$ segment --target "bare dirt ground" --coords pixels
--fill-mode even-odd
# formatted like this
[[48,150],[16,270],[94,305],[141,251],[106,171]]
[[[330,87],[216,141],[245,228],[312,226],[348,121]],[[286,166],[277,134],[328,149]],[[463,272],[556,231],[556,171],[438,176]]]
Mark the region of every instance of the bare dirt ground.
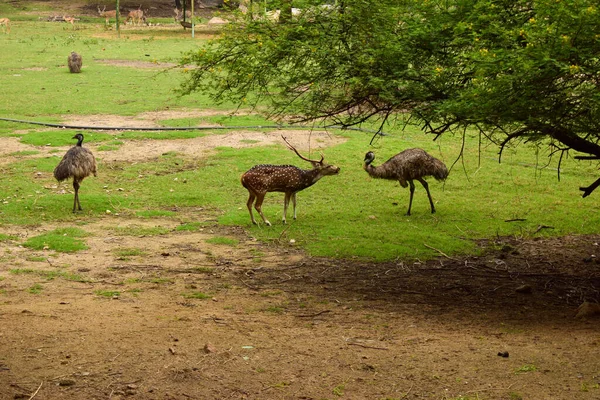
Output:
[[[259,243],[243,228],[218,227],[215,210],[178,209],[176,218],[132,219],[116,215],[85,222],[87,250],[71,254],[25,249],[16,240],[0,243],[0,398],[73,399],[492,399],[596,399],[600,396],[599,317],[575,318],[577,308],[584,300],[599,301],[600,276],[598,258],[600,236],[531,240],[499,238],[494,242],[480,242],[486,253],[479,257],[451,258],[441,254],[438,260],[379,263],[309,257],[289,243]],[[275,142],[279,133],[233,132],[223,135],[186,140],[131,142],[103,157],[104,165],[127,159],[147,162],[158,151],[192,149],[195,156],[208,156],[215,145],[248,146]],[[35,149],[46,155],[48,148],[27,146],[10,137],[0,146],[3,160],[11,162],[14,152]],[[28,228],[1,228],[0,232],[24,239],[56,228],[52,223]],[[101,124],[128,123],[110,116],[71,117],[68,123]],[[150,113],[131,117],[130,123],[152,125],[153,121],[177,116]],[[174,230],[183,220],[205,222],[203,230],[190,232]],[[325,133],[311,135],[311,147],[326,147],[336,140]],[[84,279],[40,278],[40,271],[78,275]],[[132,232],[160,226],[166,233],[154,236],[139,236]],[[210,240],[216,236],[238,239],[238,245],[215,244]],[[143,249],[141,254],[124,255],[128,249]],[[9,271],[25,268],[36,272],[14,274]],[[38,284],[39,294],[30,293]],[[208,298],[193,298],[200,293]]]

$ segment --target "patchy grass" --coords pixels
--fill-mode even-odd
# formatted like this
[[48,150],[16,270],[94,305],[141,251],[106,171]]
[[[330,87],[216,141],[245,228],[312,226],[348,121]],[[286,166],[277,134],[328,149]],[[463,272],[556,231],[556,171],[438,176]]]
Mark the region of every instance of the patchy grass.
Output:
[[88,233],[78,228],[60,228],[42,235],[36,236],[29,239],[22,246],[36,250],[53,250],[59,252],[69,253],[87,249],[87,245],[80,238],[87,236]]
[[120,296],[120,292],[119,291],[103,290],[97,290],[93,293],[100,297],[111,298],[117,298]]
[[190,292],[182,293],[182,296],[187,299],[209,299],[213,296],[211,296],[202,292],[196,291],[192,291]]
[[226,237],[218,236],[216,236],[206,240],[206,243],[221,245],[225,245],[234,247],[238,245],[239,244],[239,240]]
[[49,281],[54,279],[59,278],[69,281],[82,282],[89,282],[90,280],[86,278],[81,275],[68,272],[64,271],[49,270],[40,270],[28,268],[17,268],[9,270],[10,273],[16,275],[33,275],[41,277]]
[[122,248],[114,250],[114,254],[121,259],[127,259],[131,257],[138,257],[147,255],[147,254],[144,250],[137,248]]
[[[370,144],[371,135],[358,132],[329,130],[329,134],[345,140],[337,145],[323,149],[326,160],[342,168],[339,176],[327,177],[298,194],[298,219],[282,226],[283,195],[269,192],[262,209],[274,226],[252,226],[245,205],[247,193],[238,180],[242,173],[257,163],[290,164],[310,168],[281,144],[238,149],[224,146],[204,157],[188,157],[172,152],[146,162],[104,164],[110,152],[133,140],[185,139],[220,134],[225,131],[209,130],[151,132],[130,131],[108,132],[85,130],[86,143],[98,145],[99,175],[84,180],[80,193],[84,213],[70,213],[73,199],[70,183],[63,183],[57,191],[51,174],[66,147],[73,146],[76,130],[33,127],[0,120],[0,137],[18,137],[23,144],[56,149],[50,157],[36,157],[38,149],[12,153],[17,160],[4,166],[0,181],[0,224],[18,226],[52,222],[67,223],[114,214],[147,218],[176,216],[164,211],[199,206],[223,225],[243,226],[251,237],[266,242],[297,246],[316,256],[378,260],[425,259],[442,255],[478,253],[473,240],[498,236],[535,237],[596,233],[600,222],[600,204],[580,197],[578,187],[590,184],[597,175],[597,163],[566,158],[561,168],[561,182],[557,178],[558,158],[549,158],[542,147],[523,145],[505,148],[502,163],[498,163],[496,146],[479,146],[479,135],[469,131],[463,147],[462,138],[445,135],[434,142],[417,127],[391,123],[383,127],[387,135]],[[235,111],[233,104],[213,104],[202,92],[179,98],[173,91],[186,73],[178,69],[122,68],[98,60],[121,59],[161,63],[177,60],[182,53],[205,43],[201,40],[189,40],[174,32],[153,32],[151,39],[144,30],[127,31],[127,39],[98,36],[91,23],[79,22],[86,28],[73,32],[61,24],[40,24],[37,17],[12,4],[0,4],[0,13],[19,21],[18,34],[0,35],[3,53],[20,55],[0,59],[3,98],[0,115],[18,119],[59,123],[68,115],[116,114],[130,117],[147,111],[195,108]],[[409,147],[421,147],[453,167],[445,184],[430,180],[430,188],[438,212],[431,215],[424,189],[417,184],[411,217],[405,216],[409,193],[395,182],[371,179],[361,167],[365,152],[372,149],[376,155],[375,165],[380,165],[395,154]],[[264,126],[273,124],[259,115],[218,115],[205,117],[164,119],[160,123],[166,126],[192,126],[205,123],[223,126]],[[86,247],[81,238],[66,236],[70,244],[60,244],[57,238],[30,238],[27,247],[73,252]],[[87,61],[82,74],[68,74],[65,67],[57,68],[56,60],[61,60],[74,48],[84,48]],[[152,236],[167,234],[170,230],[163,227],[112,228],[115,235]],[[176,231],[194,231],[202,226],[190,222],[177,226]],[[125,188],[121,191],[106,188]]]
[[127,227],[118,227],[112,228],[113,234],[120,236],[141,236],[139,237],[148,236],[158,236],[168,234],[170,231],[170,229],[164,227],[158,226],[153,227],[135,226],[131,226]]
[[147,210],[143,211],[140,211],[136,212],[136,216],[137,216],[141,218],[146,218],[167,217],[171,217],[176,215],[176,212],[164,210]]

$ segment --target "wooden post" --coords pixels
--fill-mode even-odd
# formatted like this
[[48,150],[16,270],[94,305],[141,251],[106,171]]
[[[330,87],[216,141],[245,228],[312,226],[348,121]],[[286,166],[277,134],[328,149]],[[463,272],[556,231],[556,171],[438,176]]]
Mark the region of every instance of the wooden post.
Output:
[[119,23],[120,15],[119,0],[116,0],[116,9],[115,7],[116,13],[115,12],[116,18],[116,27],[119,39],[120,37],[120,21]]
[[194,38],[195,34],[194,16],[194,0],[191,0],[191,14],[192,38]]

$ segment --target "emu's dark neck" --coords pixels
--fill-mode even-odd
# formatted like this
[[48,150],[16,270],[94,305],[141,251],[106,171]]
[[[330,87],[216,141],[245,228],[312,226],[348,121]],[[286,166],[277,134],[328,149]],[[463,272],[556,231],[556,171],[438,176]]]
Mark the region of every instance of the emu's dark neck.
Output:
[[76,146],[82,147],[83,138],[79,138],[77,143]]

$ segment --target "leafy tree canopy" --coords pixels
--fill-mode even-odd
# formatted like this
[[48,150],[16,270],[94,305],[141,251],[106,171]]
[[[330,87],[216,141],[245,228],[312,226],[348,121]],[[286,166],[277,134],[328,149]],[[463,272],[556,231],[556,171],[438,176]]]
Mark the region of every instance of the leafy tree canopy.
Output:
[[[563,154],[571,149],[588,155],[579,158],[600,159],[600,3],[596,0],[378,0],[341,0],[331,7],[318,1],[306,0],[300,14],[275,20],[244,16],[227,27],[223,35],[206,47],[185,55],[180,63],[197,65],[182,86],[182,93],[201,91],[210,93],[215,100],[267,105],[272,117],[292,116],[298,122],[321,119],[347,127],[371,120],[385,121],[400,114],[410,113],[411,120],[436,136],[473,126],[502,149],[510,141],[549,141],[553,151]],[[600,185],[599,179],[583,191],[584,198]],[[282,5],[271,3],[274,9],[290,10],[289,1]]]

